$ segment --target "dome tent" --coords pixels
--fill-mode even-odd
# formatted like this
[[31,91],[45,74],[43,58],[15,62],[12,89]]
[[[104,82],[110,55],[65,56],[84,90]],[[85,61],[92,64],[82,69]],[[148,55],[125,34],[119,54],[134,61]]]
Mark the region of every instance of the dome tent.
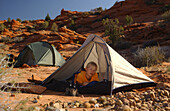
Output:
[[15,67],[19,67],[23,65],[23,64],[34,65],[41,65],[56,66],[60,66],[65,63],[65,61],[63,57],[61,55],[56,49],[56,48],[47,42],[35,42],[33,43],[32,43],[26,46],[25,47],[20,53],[16,60],[16,62],[14,66]]

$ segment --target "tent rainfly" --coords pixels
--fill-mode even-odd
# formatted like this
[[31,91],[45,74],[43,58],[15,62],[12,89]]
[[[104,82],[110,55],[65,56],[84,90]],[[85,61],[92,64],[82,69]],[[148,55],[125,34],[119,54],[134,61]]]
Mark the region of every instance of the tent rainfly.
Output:
[[56,49],[55,47],[50,44],[46,42],[36,42],[32,43],[26,46],[25,47],[21,52],[17,58],[14,67],[19,67],[23,65],[23,64],[34,65],[39,65],[56,66],[60,66],[65,63],[65,61],[63,57],[61,55]]
[[[65,81],[69,78],[76,72],[80,71],[82,67],[86,66],[88,62],[92,61],[96,63],[98,67],[97,73],[99,74],[99,79],[101,82],[104,81],[108,81],[109,83],[108,87],[110,92],[106,92],[107,94],[111,94],[119,91],[128,90],[135,88],[139,88],[146,87],[154,86],[157,84],[156,83],[134,67],[126,60],[113,49],[100,37],[96,35],[92,34],[88,36],[88,37],[81,47],[78,50],[63,66],[59,68],[43,81],[42,80],[42,85],[47,86],[45,85],[50,84],[50,82],[54,80],[57,81]],[[104,90],[106,89],[102,89],[100,91]]]

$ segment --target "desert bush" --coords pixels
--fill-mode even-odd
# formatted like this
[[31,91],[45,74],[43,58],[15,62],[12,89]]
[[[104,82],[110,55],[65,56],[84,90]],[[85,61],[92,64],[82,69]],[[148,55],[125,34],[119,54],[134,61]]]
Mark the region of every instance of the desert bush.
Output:
[[100,15],[102,13],[100,12],[96,12],[92,15]]
[[54,31],[58,31],[58,27],[56,23],[54,22],[52,25],[51,30]]
[[[11,106],[16,106],[17,103],[17,107],[21,102],[24,103],[22,101],[26,101],[24,100],[20,101],[16,99],[15,100],[11,100],[10,98],[11,94],[15,95],[16,96],[19,92],[20,94],[20,87],[16,85],[17,78],[16,77],[12,71],[13,67],[13,65],[9,67],[9,63],[11,63],[10,59],[11,59],[9,55],[11,54],[5,54],[1,53],[0,56],[0,111],[12,111]],[[15,91],[12,91],[12,87],[13,88],[16,87],[19,89]],[[7,88],[7,83],[10,83],[10,86],[8,87]],[[14,110],[16,111],[20,111],[22,110]],[[24,109],[21,111],[25,111]],[[27,88],[26,86],[25,88]]]
[[23,21],[19,18],[18,18],[15,20],[21,22]]
[[124,28],[120,25],[119,24],[119,20],[117,18],[113,19],[111,19],[105,18],[107,19],[103,19],[103,23],[105,30],[105,35],[108,36],[110,37],[108,38],[112,41],[111,42],[112,47],[115,47],[118,42],[119,40],[120,42],[121,37],[123,34]]
[[170,10],[165,12],[162,14],[162,16],[163,20],[168,21],[170,21]]
[[60,21],[61,19],[62,18],[58,17],[57,16],[56,21]]
[[24,38],[22,37],[14,37],[13,39],[12,37],[12,42],[17,43],[18,43],[24,40]]
[[75,23],[73,19],[69,25],[69,28],[72,30],[76,30]]
[[9,43],[14,43],[12,42],[17,43],[23,41],[23,38],[21,37],[13,37],[15,38],[7,37],[1,37],[0,42]]
[[158,46],[158,42],[154,40],[151,40],[144,42],[142,47],[144,48],[154,46]]
[[11,22],[11,18],[8,17],[7,22],[10,23]]
[[84,12],[81,14],[88,16],[91,14],[88,12]]
[[40,29],[44,30],[49,26],[49,22],[47,21],[46,21],[40,25]]
[[143,49],[138,49],[134,55],[135,65],[138,67],[146,66],[150,66],[162,63],[165,59],[165,53],[161,50],[159,46],[155,46],[151,47],[147,47]]
[[99,8],[92,9],[89,11],[99,12],[103,11],[103,8],[101,7],[97,7]]
[[164,3],[157,1],[159,0],[144,0],[145,4],[150,5],[160,5]]
[[34,28],[33,26],[27,25],[24,27],[28,30],[30,30]]
[[78,16],[74,15],[72,17],[73,20],[77,20],[78,18]]
[[133,23],[133,18],[131,16],[127,15],[126,16],[125,21],[126,19],[126,24],[127,26]]
[[5,44],[0,44],[0,49],[3,49],[7,47]]
[[164,5],[162,8],[161,6],[161,11],[164,12],[169,11],[170,9],[170,4],[168,4]]
[[5,26],[2,22],[0,25],[0,31],[4,31],[5,27]]
[[[6,54],[0,54],[0,84],[1,82],[0,87],[0,101],[1,99],[0,106],[0,110],[7,109],[8,105],[10,104],[9,95],[8,93],[6,94],[3,93],[8,89],[4,88],[3,90],[2,87],[4,87],[6,83],[6,82],[10,82],[13,83],[12,86],[14,86],[14,83],[15,82],[11,82],[11,80],[15,80],[14,77],[10,77],[11,73],[11,71],[13,67],[6,68],[8,67],[8,60],[7,62],[8,56],[7,58]],[[9,89],[7,90],[9,91],[11,90]]]
[[130,48],[133,44],[131,42],[125,41],[120,41],[116,44],[115,48],[118,49],[126,49]]
[[48,12],[46,18],[45,16],[45,21],[50,21],[51,19],[49,15],[49,14]]

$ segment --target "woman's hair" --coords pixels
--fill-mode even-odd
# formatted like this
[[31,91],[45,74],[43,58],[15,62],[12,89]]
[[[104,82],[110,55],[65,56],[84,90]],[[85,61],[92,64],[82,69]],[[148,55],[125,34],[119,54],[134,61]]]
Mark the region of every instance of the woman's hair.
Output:
[[95,66],[97,69],[97,64],[94,62],[89,62],[86,67],[87,67],[88,69],[89,65]]

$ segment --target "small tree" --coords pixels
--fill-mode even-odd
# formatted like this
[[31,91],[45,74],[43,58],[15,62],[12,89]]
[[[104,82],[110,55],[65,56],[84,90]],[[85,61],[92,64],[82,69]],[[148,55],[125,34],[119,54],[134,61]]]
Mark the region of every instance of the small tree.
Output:
[[52,25],[51,30],[54,31],[58,31],[58,27],[56,23],[54,22]]
[[163,20],[168,21],[170,21],[170,10],[165,12],[162,14],[162,16]]
[[107,19],[103,19],[103,23],[105,30],[105,35],[110,37],[108,38],[110,39],[112,43],[112,47],[115,47],[118,42],[119,40],[120,42],[120,39],[123,34],[124,28],[120,25],[119,27],[119,20],[117,18],[113,19],[111,19],[105,18]]
[[72,30],[76,30],[75,23],[73,19],[69,25],[69,28]]
[[45,21],[50,21],[51,19],[49,15],[49,14],[48,12],[46,18],[45,16]]
[[48,21],[44,21],[46,22],[42,23],[40,29],[45,29],[49,26],[49,22]]
[[102,7],[97,7],[99,8],[92,9],[90,10],[95,12],[99,11],[99,12],[103,11]]
[[0,31],[4,31],[5,27],[5,26],[2,22],[0,25]]
[[23,21],[19,18],[18,18],[15,20],[21,22]]
[[126,16],[125,20],[126,18],[126,22],[127,26],[133,23],[133,18],[131,16],[127,15]]
[[8,17],[8,18],[7,22],[10,23],[11,22],[11,18]]

